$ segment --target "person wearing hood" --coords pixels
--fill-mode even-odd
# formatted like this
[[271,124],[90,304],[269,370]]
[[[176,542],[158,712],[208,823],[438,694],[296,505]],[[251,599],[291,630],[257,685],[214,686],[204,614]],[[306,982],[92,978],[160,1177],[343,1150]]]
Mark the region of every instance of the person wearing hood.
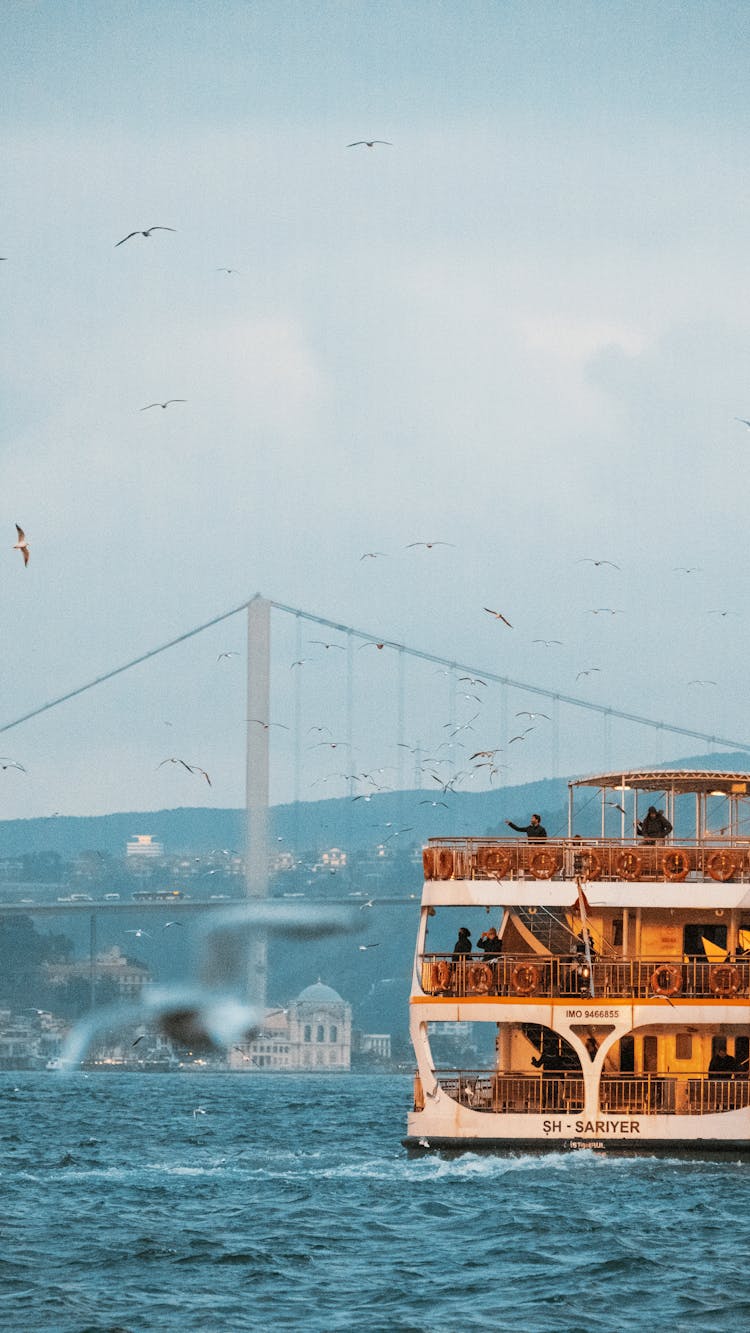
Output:
[[655,806],[651,805],[642,821],[637,822],[637,832],[647,843],[652,844],[656,841],[665,839],[672,831],[672,825],[661,810],[657,810]]
[[465,927],[461,927],[458,932],[458,937],[454,947],[452,958],[453,962],[459,962],[461,958],[472,954],[472,946],[469,929]]

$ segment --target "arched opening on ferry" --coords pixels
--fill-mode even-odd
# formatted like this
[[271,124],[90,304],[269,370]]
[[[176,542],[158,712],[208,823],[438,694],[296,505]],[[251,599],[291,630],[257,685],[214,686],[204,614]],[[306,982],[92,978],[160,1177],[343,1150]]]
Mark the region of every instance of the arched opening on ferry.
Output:
[[435,1080],[444,1092],[462,1105],[481,1111],[493,1113],[525,1113],[561,1110],[577,1111],[584,1107],[584,1089],[581,1062],[572,1045],[560,1034],[542,1025],[529,1023],[447,1023],[429,1022],[427,1026],[427,1037]]
[[748,1059],[750,1052],[750,1026],[746,1024],[721,1024],[718,1029],[704,1025],[681,1026],[676,1020],[674,1024],[640,1028],[622,1036],[608,1051],[602,1072],[599,1090],[600,1109],[604,1112],[650,1115],[693,1115],[738,1110],[750,1106],[750,1082],[748,1078]]
[[503,971],[503,959],[507,948],[504,937],[509,923],[507,912],[501,907],[486,908],[459,906],[447,906],[438,908],[428,907],[424,910],[422,930],[418,952],[418,974],[424,994],[442,997],[480,996],[498,993],[499,979]]

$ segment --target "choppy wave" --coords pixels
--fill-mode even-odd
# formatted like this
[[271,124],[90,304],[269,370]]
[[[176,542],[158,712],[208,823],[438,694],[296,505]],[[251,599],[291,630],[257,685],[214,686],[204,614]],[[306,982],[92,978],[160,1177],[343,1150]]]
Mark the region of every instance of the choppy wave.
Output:
[[748,1166],[727,1161],[609,1158],[590,1152],[409,1157],[401,1147],[410,1086],[407,1078],[261,1078],[212,1075],[116,1076],[62,1081],[48,1075],[14,1074],[0,1077],[4,1125],[1,1170],[4,1210],[0,1319],[4,1327],[57,1333],[157,1333],[168,1330],[232,1333],[268,1329],[328,1333],[349,1330],[449,1333],[485,1329],[524,1333],[625,1333],[651,1325],[702,1333],[750,1326],[744,1264],[750,1238]]

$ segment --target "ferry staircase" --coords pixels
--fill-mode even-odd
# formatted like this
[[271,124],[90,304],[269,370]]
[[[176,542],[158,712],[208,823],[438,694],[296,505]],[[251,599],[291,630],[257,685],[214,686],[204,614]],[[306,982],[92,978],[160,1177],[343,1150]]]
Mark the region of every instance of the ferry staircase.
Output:
[[520,921],[538,941],[554,955],[571,954],[575,948],[574,936],[566,922],[564,910],[558,909],[519,907],[515,907],[514,911]]

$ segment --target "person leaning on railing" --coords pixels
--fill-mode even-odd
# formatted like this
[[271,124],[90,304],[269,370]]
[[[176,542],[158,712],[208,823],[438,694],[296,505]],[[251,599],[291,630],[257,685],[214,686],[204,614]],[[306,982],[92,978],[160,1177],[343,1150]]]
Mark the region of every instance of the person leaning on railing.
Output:
[[672,831],[673,826],[662,810],[658,810],[653,805],[648,808],[647,813],[643,820],[637,822],[637,831],[647,844],[652,844],[659,840],[665,839]]
[[537,812],[531,815],[531,823],[527,826],[520,826],[509,820],[505,821],[506,825],[520,833],[525,833],[529,839],[536,838],[547,838],[547,833],[546,828],[542,825],[540,816]]

